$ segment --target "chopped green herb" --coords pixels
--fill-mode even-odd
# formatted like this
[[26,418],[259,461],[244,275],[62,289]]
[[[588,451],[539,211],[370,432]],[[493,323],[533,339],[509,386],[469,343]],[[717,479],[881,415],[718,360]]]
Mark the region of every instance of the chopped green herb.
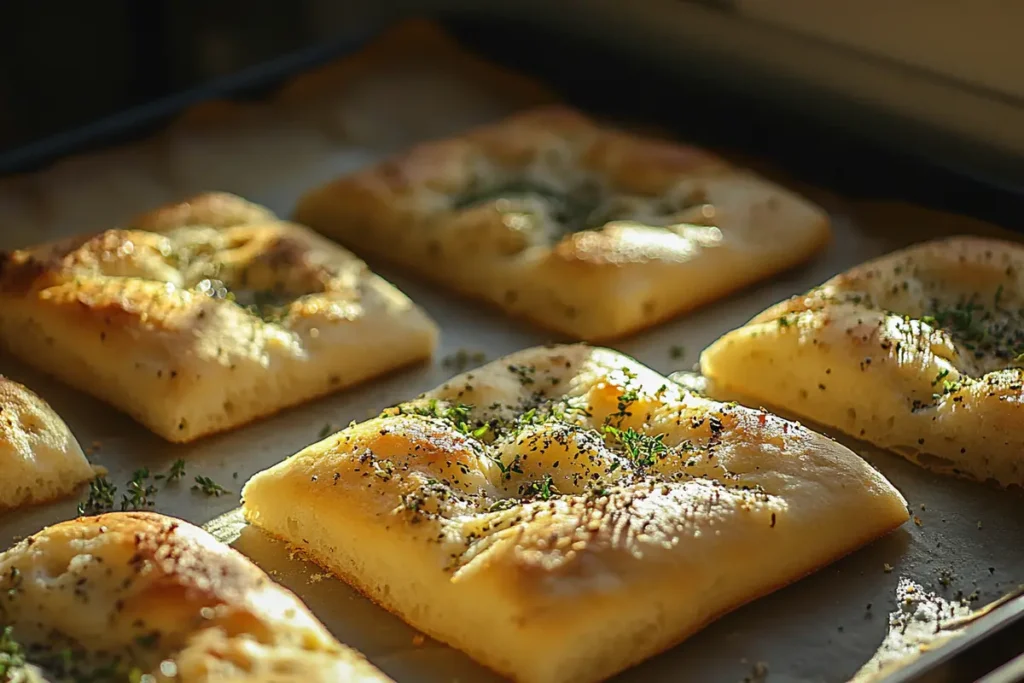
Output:
[[498,467],[502,477],[506,480],[510,479],[512,474],[515,473],[522,474],[523,472],[520,463],[520,455],[517,454],[511,463],[507,465],[497,456],[488,455],[487,457]]
[[139,510],[151,507],[156,503],[151,499],[157,492],[156,486],[147,482],[151,476],[147,467],[134,471],[132,479],[126,484],[127,492],[123,494],[120,507],[122,511],[131,510]]
[[667,451],[667,446],[663,443],[664,435],[660,434],[652,436],[635,431],[632,427],[622,430],[606,424],[604,431],[614,437],[625,450],[627,456],[637,467],[650,467],[656,463],[658,455]]
[[483,352],[475,351],[468,351],[464,349],[460,349],[455,352],[447,356],[442,359],[442,366],[460,372],[464,370],[468,367],[482,364],[486,360],[486,356]]
[[110,511],[114,506],[117,487],[113,484],[103,475],[99,475],[89,482],[89,492],[87,500],[78,506],[78,515],[90,515]]
[[166,474],[158,474],[154,476],[155,481],[165,479],[168,483],[180,480],[185,476],[185,461],[182,459],[177,459],[171,466],[169,470]]
[[943,381],[943,392],[946,394],[953,393],[959,390],[962,386],[962,382],[957,382]]
[[518,417],[517,422],[521,425],[525,425],[534,424],[538,421],[537,416],[537,412],[536,408],[531,408]]
[[535,381],[533,375],[535,374],[536,368],[532,366],[520,365],[509,365],[508,370],[512,373],[517,376],[521,385],[526,386],[532,385]]
[[554,495],[558,493],[557,488],[555,488],[550,474],[545,474],[540,481],[533,481],[528,483],[523,489],[523,495],[530,496],[534,496],[541,500],[548,500]]
[[194,478],[196,483],[192,486],[193,490],[199,491],[208,496],[213,496],[217,497],[230,492],[218,484],[208,477],[198,475]]
[[14,637],[13,632],[13,626],[6,626],[0,634],[0,680],[8,681],[15,680],[14,675],[18,670],[25,666],[26,662],[25,656],[23,648]]
[[[624,390],[617,398],[617,408],[616,412],[610,415],[606,421],[616,417],[623,418],[632,414],[629,411],[630,406],[640,399],[638,390],[634,388]],[[634,379],[636,375],[632,376],[627,376],[627,381]]]
[[682,359],[685,355],[685,347],[681,345],[673,345],[669,350],[670,357],[675,360]]

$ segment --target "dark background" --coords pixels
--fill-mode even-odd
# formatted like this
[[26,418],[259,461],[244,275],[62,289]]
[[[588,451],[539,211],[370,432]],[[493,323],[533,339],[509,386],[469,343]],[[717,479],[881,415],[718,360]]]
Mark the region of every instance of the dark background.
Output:
[[[40,168],[60,156],[151,133],[187,105],[213,96],[259,97],[290,74],[355,49],[394,20],[415,11],[416,3],[247,0],[178,0],[70,2],[9,2],[0,3],[0,23],[7,29],[0,45],[0,174]],[[613,39],[601,45],[536,25],[449,15],[439,17],[467,46],[508,65],[533,73],[558,88],[570,101],[589,109],[666,125],[690,140],[731,152],[764,158],[800,179],[858,197],[903,200],[991,220],[1017,230],[1024,207],[1020,188],[978,178],[948,163],[939,144],[930,159],[901,153],[898,141],[883,145],[853,129],[794,115],[795,109],[759,101],[741,90],[728,90],[701,76],[701,65],[695,64],[690,78],[616,52]]]

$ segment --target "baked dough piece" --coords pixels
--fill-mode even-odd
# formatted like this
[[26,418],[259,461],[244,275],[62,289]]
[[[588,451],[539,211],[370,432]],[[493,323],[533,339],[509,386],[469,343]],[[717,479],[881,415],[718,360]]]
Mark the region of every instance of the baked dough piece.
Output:
[[461,650],[497,671],[525,683],[596,681],[678,643],[721,614],[795,580],[902,524],[908,516],[904,499],[881,475],[850,451],[823,436],[764,412],[712,402],[692,395],[629,358],[608,350],[575,345],[528,349],[459,376],[417,400],[389,409],[380,417],[349,428],[254,476],[243,490],[243,511],[250,522],[289,542],[422,631]]
[[574,338],[592,341],[616,338],[649,326],[805,260],[825,244],[830,234],[826,214],[797,196],[698,149],[603,128],[573,110],[545,106],[452,139],[420,145],[402,156],[310,191],[297,203],[296,218],[361,253],[394,261],[422,275]]
[[711,345],[701,356],[701,368],[714,392],[724,392],[786,410],[899,453],[923,467],[1007,485],[1024,485],[1024,249],[1016,243],[972,237],[954,237],[913,246],[855,267],[810,292],[775,305]]
[[272,683],[335,682],[383,683],[389,680],[352,649],[339,644],[293,594],[275,583],[249,560],[192,524],[153,513],[129,512],[81,518],[53,525],[15,545],[0,556],[0,585],[4,596],[0,613],[30,662],[56,681],[104,680],[197,683]]
[[69,495],[77,487],[94,476],[94,472],[76,439],[63,421],[44,400],[22,385],[0,376],[0,472],[0,511],[26,504],[43,502]]
[[350,253],[303,227],[277,219],[270,211],[231,195],[208,194],[143,215],[128,227],[0,256],[0,340],[18,357],[120,408],[169,441],[182,442],[235,426],[429,356],[436,344],[437,328],[424,312]]

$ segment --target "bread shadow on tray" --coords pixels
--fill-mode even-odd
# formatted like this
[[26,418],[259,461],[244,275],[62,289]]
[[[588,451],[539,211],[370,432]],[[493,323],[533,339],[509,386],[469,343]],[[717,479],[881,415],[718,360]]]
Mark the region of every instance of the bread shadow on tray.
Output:
[[[912,539],[906,529],[899,529],[791,584],[750,602],[714,621],[680,645],[638,665],[616,678],[623,683],[653,680],[673,671],[688,671],[686,680],[712,680],[723,671],[733,670],[737,681],[784,680],[845,682],[874,655],[887,633],[889,612],[893,610],[900,574],[885,571],[886,559],[893,563],[904,554]],[[768,676],[772,663],[786,660],[786,673],[799,672],[798,677]],[[832,670],[823,678],[820,668],[820,653],[826,650],[833,652]],[[790,616],[800,614],[800,622],[793,622]],[[808,668],[801,673],[801,662],[808,662]]]
[[374,665],[397,680],[409,680],[447,682],[454,679],[483,683],[498,682],[504,679],[478,665],[461,653],[423,635],[368,599],[342,581],[290,549],[287,544],[250,525],[242,524],[230,545],[246,555],[278,582],[297,594],[338,640],[362,652]]
[[[780,633],[777,627],[780,616],[797,609],[807,615],[810,625],[825,621],[870,620],[870,628],[856,628],[856,642],[851,645],[859,656],[849,657],[849,676],[873,655],[886,633],[889,604],[879,604],[872,613],[870,603],[880,595],[895,597],[900,574],[882,571],[883,558],[895,563],[911,541],[909,534],[901,529],[793,584],[745,606],[715,622],[680,645],[615,677],[615,681],[643,681],[684,664],[695,676],[686,680],[705,680],[700,672],[706,668],[709,676],[726,662],[736,663],[739,681],[764,651],[773,651],[778,637],[793,637],[809,647],[834,647],[832,633],[815,627],[800,633]],[[426,672],[428,662],[444,662],[445,672],[459,671],[459,679],[486,682],[503,680],[449,647],[425,637],[324,570],[295,553],[284,543],[247,524],[239,525],[230,545],[249,557],[276,580],[297,594],[339,640],[364,652],[373,663],[397,679],[433,680]],[[725,652],[709,646],[719,641],[737,645]],[[837,578],[844,584],[841,592],[836,590]]]

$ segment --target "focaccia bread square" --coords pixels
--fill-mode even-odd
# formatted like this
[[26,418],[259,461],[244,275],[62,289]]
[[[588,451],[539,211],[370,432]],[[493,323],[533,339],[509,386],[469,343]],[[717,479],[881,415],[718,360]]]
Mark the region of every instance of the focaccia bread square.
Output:
[[391,681],[357,652],[337,642],[294,594],[275,583],[249,560],[199,528],[180,520],[149,512],[127,512],[81,518],[52,525],[0,554],[0,582],[5,652],[17,661],[7,680],[24,680],[15,674],[31,672],[53,683],[92,681],[146,681],[160,683],[386,683]]
[[727,334],[702,353],[700,364],[710,390],[747,398],[791,412],[898,453],[926,468],[1004,485],[1024,484],[1024,245],[978,237],[955,237],[918,244],[857,266],[814,289],[769,308],[742,327]]
[[434,391],[330,437],[252,478],[243,489],[243,510],[249,522],[286,541],[422,631],[461,650],[492,669],[525,683],[586,682],[603,679],[679,642],[724,613],[791,582],[901,525],[909,517],[902,495],[858,456],[827,438],[762,411],[712,402],[688,393],[632,359],[607,349],[575,345],[527,349],[456,377]]
[[0,472],[0,514],[6,508],[49,501],[71,494],[76,488],[95,475],[78,441],[65,423],[46,401],[21,384],[0,376]]
[[358,252],[394,262],[421,275],[558,332],[585,341],[607,340],[632,333],[806,260],[826,243],[831,233],[826,213],[802,198],[699,149],[606,128],[565,107],[544,106],[451,139],[423,144],[400,156],[312,190],[299,199],[296,218]]
[[158,209],[121,228],[0,255],[0,341],[16,357],[123,410],[165,439],[182,443],[239,425],[429,356],[436,345],[437,327],[421,309],[350,253],[305,227],[278,219],[270,211],[232,195],[212,193]]

